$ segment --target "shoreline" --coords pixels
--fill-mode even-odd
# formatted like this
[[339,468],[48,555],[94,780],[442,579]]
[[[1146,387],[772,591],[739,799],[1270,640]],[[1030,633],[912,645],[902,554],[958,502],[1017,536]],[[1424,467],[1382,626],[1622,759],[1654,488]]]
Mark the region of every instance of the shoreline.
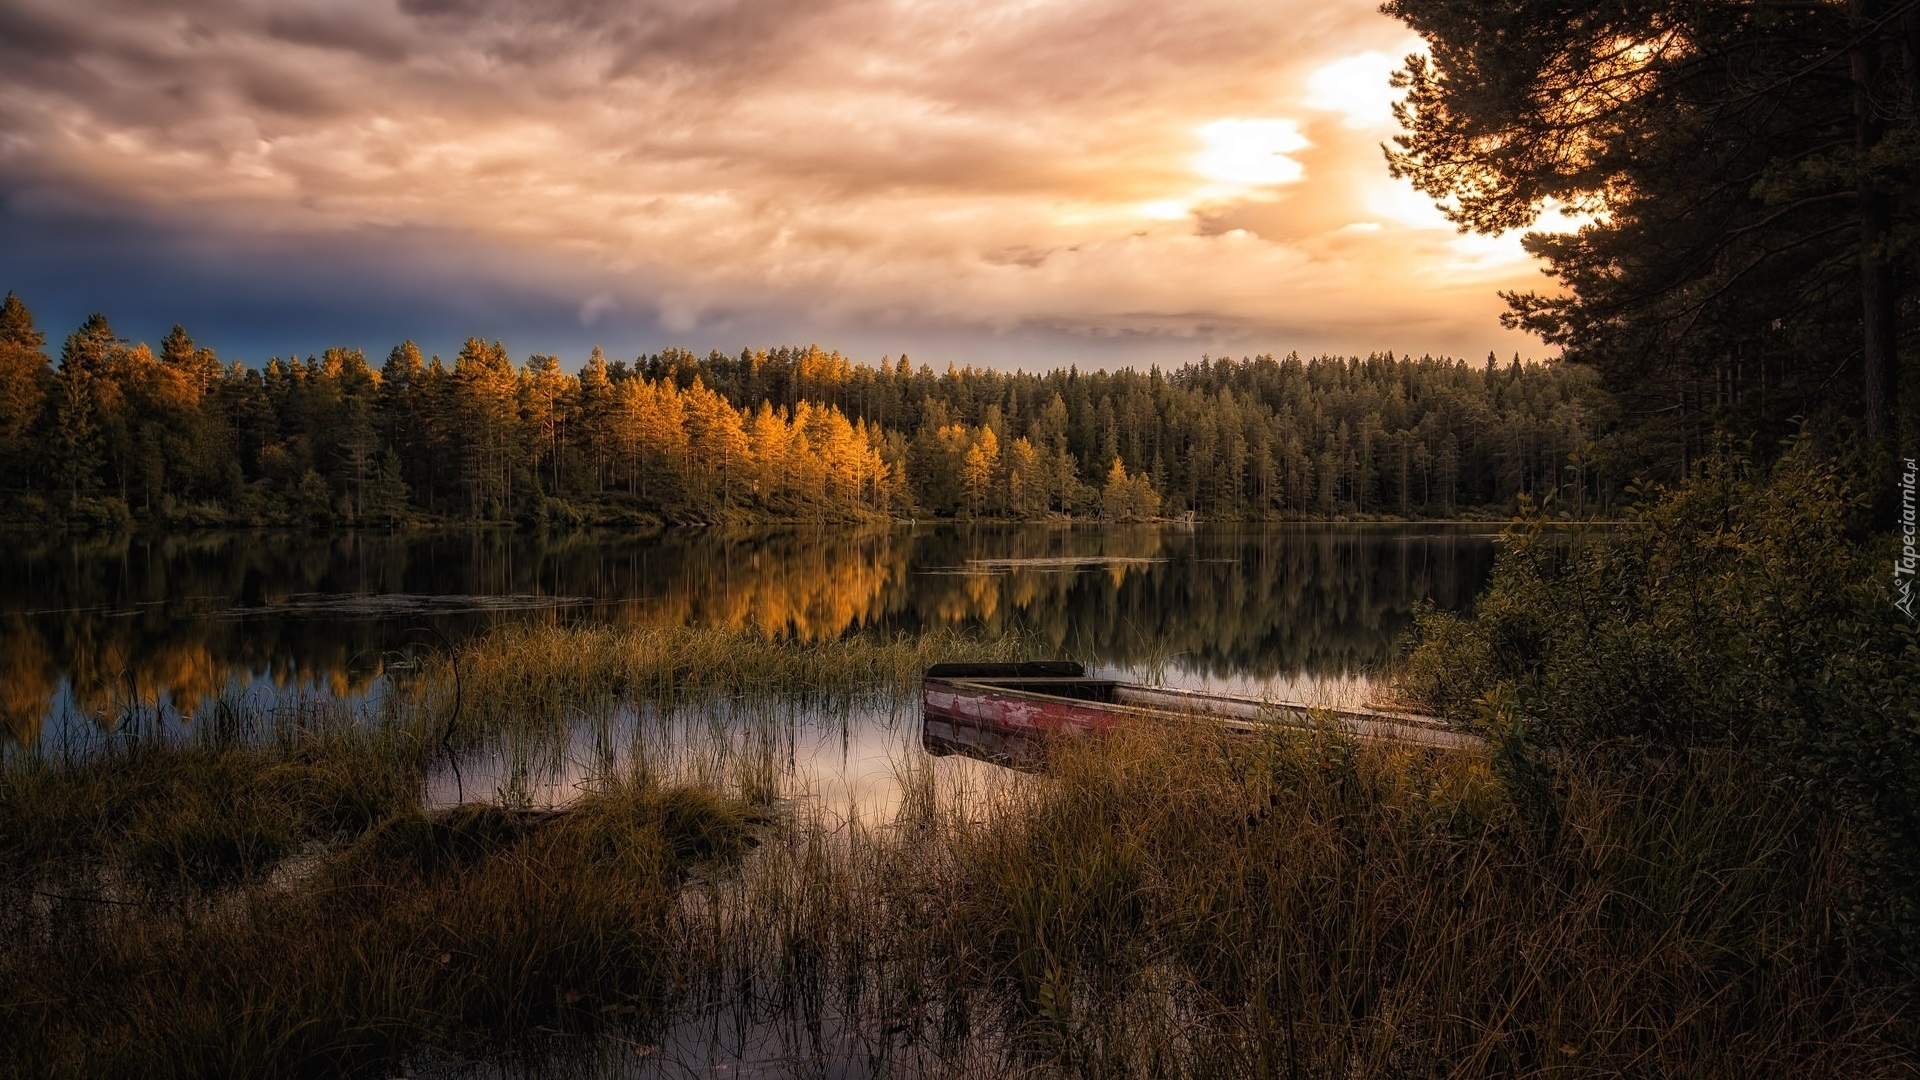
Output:
[[[1368,516],[1150,518],[1117,520],[1094,517],[903,517],[888,515],[853,517],[779,517],[743,515],[715,520],[688,519],[547,521],[432,519],[384,523],[261,521],[171,523],[137,519],[109,526],[57,523],[0,522],[0,536],[102,538],[122,536],[156,538],[250,532],[319,535],[396,535],[454,532],[496,532],[522,534],[562,534],[613,531],[648,534],[804,529],[808,528],[923,527],[1181,528],[1231,526],[1304,526],[1368,528],[1397,527],[1483,527],[1503,530],[1515,521],[1513,514],[1480,516],[1416,517]],[[1613,518],[1551,518],[1543,522],[1550,528],[1615,527],[1631,523],[1631,519]]]

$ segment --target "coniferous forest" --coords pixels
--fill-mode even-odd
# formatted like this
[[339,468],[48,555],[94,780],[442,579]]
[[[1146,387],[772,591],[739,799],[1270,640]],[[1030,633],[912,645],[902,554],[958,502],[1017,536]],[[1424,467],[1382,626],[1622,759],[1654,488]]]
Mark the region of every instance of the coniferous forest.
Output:
[[[1387,0],[1380,9],[1422,40],[1398,72],[1387,166],[1465,230],[1505,236],[1559,208],[1584,224],[1525,238],[1553,286],[1506,296],[1506,325],[1535,333],[1563,359],[1205,356],[1170,370],[1015,372],[854,360],[816,347],[591,358],[580,368],[473,337],[452,358],[345,348],[240,364],[175,330],[156,346],[124,340],[97,314],[61,340],[9,292],[0,313],[0,519],[48,529],[1,569],[0,1074],[29,1076],[752,1075],[1131,1077],[1912,1077],[1920,1067],[1920,1],[1727,3]],[[1310,708],[1147,709],[1138,696],[1106,722],[1077,681],[1043,724],[1039,678],[956,687],[947,725],[931,665],[1054,658],[1186,690],[1228,682]],[[1506,517],[1498,548],[1475,527],[854,527],[598,533],[537,525],[1158,518]],[[1136,97],[1165,37],[1218,64],[1216,11],[1103,15],[1130,35],[1100,67]],[[1401,739],[1309,694],[1337,678],[1449,740]],[[746,4],[716,21],[788,49],[801,38]],[[160,535],[126,528],[304,524],[316,535]],[[629,33],[687,50],[698,34],[646,5]],[[499,33],[499,5],[432,5],[434,54],[463,9]],[[1016,63],[1049,66],[1063,22],[1050,22]],[[519,523],[532,529],[386,531],[405,523]],[[76,29],[16,37],[53,54]]]
[[1564,364],[1420,357],[1202,359],[1169,372],[1055,370],[1044,374],[950,367],[941,375],[904,357],[867,366],[810,345],[699,355],[675,349],[610,363],[598,349],[578,373],[539,353],[517,362],[502,343],[470,338],[450,363],[403,341],[376,364],[355,347],[252,365],[223,361],[177,326],[156,348],[122,339],[96,314],[53,349],[22,301],[9,292],[0,319],[0,483],[15,521],[196,526],[239,524],[382,525],[421,520],[567,524],[841,519],[877,515],[1031,519],[1058,516],[1123,520],[1190,514],[1207,518],[1505,515],[1521,494],[1585,515],[1607,512],[1647,451],[1615,430],[1614,405],[1590,372]]

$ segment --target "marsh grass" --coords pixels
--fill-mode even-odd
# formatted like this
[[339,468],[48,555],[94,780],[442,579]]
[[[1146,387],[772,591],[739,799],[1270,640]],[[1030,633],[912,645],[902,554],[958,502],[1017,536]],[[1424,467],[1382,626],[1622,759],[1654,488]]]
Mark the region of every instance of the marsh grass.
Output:
[[[695,865],[736,863],[765,812],[717,791],[661,786],[639,773],[601,783],[563,812],[535,812],[477,803],[431,814],[415,805],[398,808],[358,832],[335,832],[333,846],[288,874],[268,875],[265,860],[246,861],[225,876],[157,894],[113,887],[8,890],[7,947],[0,963],[8,1037],[2,1071],[19,1074],[112,1076],[333,1075],[420,1056],[532,1052],[583,1033],[644,1030],[660,1021],[677,992],[671,959],[681,885]],[[236,828],[221,815],[206,813],[198,830]]]
[[558,627],[529,625],[504,628],[430,660],[423,678],[405,686],[415,694],[408,703],[448,717],[458,703],[457,736],[480,737],[505,731],[560,730],[581,716],[605,715],[614,705],[641,705],[663,715],[687,706],[726,702],[770,712],[842,712],[855,707],[912,703],[925,667],[949,660],[1024,659],[1030,646],[1018,637],[986,639],[952,631],[885,638],[861,636],[802,643],[745,632],[695,628]]
[[[1048,748],[1035,773],[914,756],[900,762],[898,811],[884,821],[796,797],[779,773],[779,725],[802,710],[901,709],[927,662],[1014,652],[1020,645],[938,637],[793,646],[720,633],[545,629],[501,632],[429,667],[365,716],[336,710],[231,715],[172,734],[128,730],[0,761],[0,1074],[71,1076],[371,1075],[479,1061],[511,1073],[667,1073],[725,1062],[798,1075],[1304,1076],[1327,1077],[1674,1075],[1913,1076],[1912,1020],[1854,959],[1832,914],[1847,885],[1845,826],[1783,786],[1755,783],[1735,754],[1699,751],[1631,776],[1566,761],[1550,791],[1514,793],[1486,755],[1362,745],[1312,731],[1253,738],[1145,728]],[[432,808],[423,797],[452,746],[557,750],[579,738],[594,749],[577,797],[555,809],[509,799]],[[689,767],[621,746],[677,724],[726,726],[738,744]],[[624,736],[605,719],[623,709],[635,720]]]
[[[8,751],[0,768],[0,1074],[49,1075],[329,1074],[360,1071],[418,1055],[548,1053],[585,1033],[642,1032],[662,1021],[689,976],[672,943],[685,938],[680,889],[697,867],[724,874],[768,826],[780,787],[769,751],[800,708],[896,701],[924,662],[991,655],[1018,646],[951,637],[788,646],[736,632],[509,629],[443,657],[369,707],[231,697],[186,720],[132,708],[106,726],[65,728],[57,740]],[[504,751],[520,769],[564,763],[570,738],[584,725],[601,745],[565,808],[547,811],[511,800],[433,808],[424,799],[431,780],[460,748]],[[730,746],[679,778],[656,772],[646,754],[621,753],[607,717],[620,708],[648,726],[739,721],[759,737],[762,753]]]
[[52,882],[71,887],[102,875],[143,891],[214,886],[258,875],[306,843],[355,833],[415,802],[431,749],[418,732],[401,725],[366,724],[345,710],[307,713],[290,725],[259,723],[243,734],[212,728],[181,737],[154,730],[110,732],[38,752],[16,753],[0,764],[0,865],[18,880]]
[[730,950],[723,983],[786,1028],[791,1061],[820,1063],[816,1031],[859,1028],[873,1070],[969,1074],[1285,1076],[1676,1075],[1909,1076],[1915,1069],[1906,1022],[1850,961],[1830,913],[1845,884],[1837,829],[1808,819],[1787,793],[1751,784],[1735,760],[1705,755],[1632,788],[1580,779],[1563,792],[1563,829],[1547,848],[1481,758],[1355,745],[1326,737],[1289,735],[1259,744],[1140,730],[1108,741],[1056,747],[1046,774],[986,790],[945,787],[931,771],[914,774],[899,823],[881,830],[816,821],[796,827],[753,874],[711,887],[737,889],[713,935]]

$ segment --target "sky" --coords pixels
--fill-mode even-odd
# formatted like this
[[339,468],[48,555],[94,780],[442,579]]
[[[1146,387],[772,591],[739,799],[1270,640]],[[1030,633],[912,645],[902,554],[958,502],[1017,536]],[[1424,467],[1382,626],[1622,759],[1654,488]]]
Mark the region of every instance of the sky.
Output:
[[1363,0],[0,0],[0,288],[17,291],[54,343],[95,310],[123,336],[156,342],[174,322],[230,360],[359,346],[376,362],[403,337],[449,357],[470,334],[503,340],[516,357],[551,352],[575,367],[595,343],[617,358],[677,345],[699,351],[815,342],[866,362],[906,352],[918,362],[1021,368],[1177,365],[1201,356],[1270,353],[1548,354],[1538,340],[1499,327],[1500,289],[1551,289],[1515,236],[1460,235],[1424,197],[1388,175],[1380,145],[1394,135],[1389,75],[1420,40]]

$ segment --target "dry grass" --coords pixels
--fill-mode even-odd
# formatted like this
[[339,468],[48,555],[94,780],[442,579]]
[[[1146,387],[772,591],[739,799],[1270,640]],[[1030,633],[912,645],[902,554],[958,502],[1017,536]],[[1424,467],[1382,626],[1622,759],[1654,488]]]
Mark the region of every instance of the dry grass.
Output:
[[723,703],[786,713],[799,709],[835,712],[865,705],[897,704],[914,700],[924,668],[944,661],[1024,658],[1027,646],[1018,638],[985,639],[947,631],[882,639],[858,636],[818,642],[785,641],[752,633],[709,629],[516,626],[476,639],[450,655],[436,656],[402,699],[405,707],[450,718],[458,701],[460,735],[560,729],[583,716],[603,715],[614,705],[642,705],[662,714],[687,706]]
[[564,741],[569,727],[625,702],[669,719],[676,708],[723,703],[745,717],[897,699],[927,662],[992,656],[1016,646],[951,637],[795,645],[727,631],[507,630],[443,657],[369,713],[312,701],[294,709],[247,698],[223,703],[181,730],[130,712],[118,727],[9,753],[0,770],[0,1075],[329,1074],[378,1068],[417,1053],[493,1054],[563,1046],[570,1034],[624,1031],[637,1038],[664,1021],[690,975],[675,944],[687,938],[679,889],[693,868],[736,864],[766,817],[774,785],[745,767],[721,784],[671,784],[647,773],[644,759],[595,777],[584,796],[557,815],[469,806],[431,813],[422,805],[428,777],[459,744],[505,740],[522,747]]
[[744,716],[904,701],[925,663],[1018,648],[949,638],[787,646],[726,634],[545,630],[502,633],[427,671],[370,717],[231,718],[181,738],[134,734],[0,764],[0,1073],[26,1075],[367,1074],[466,1057],[580,1075],[669,1057],[632,1054],[719,1022],[756,1033],[764,1060],[796,1074],[1354,1077],[1664,1075],[1914,1076],[1913,1024],[1852,960],[1832,914],[1847,883],[1841,828],[1746,774],[1734,756],[1704,753],[1627,779],[1566,763],[1559,788],[1516,800],[1481,756],[1354,744],[1314,732],[1236,739],[1148,730],[1053,748],[1037,775],[920,759],[904,767],[898,820],[845,822],[806,802],[779,802],[766,776],[670,784],[638,763],[605,772],[563,813],[469,806],[429,813],[420,796],[460,699],[462,739],[559,733],[619,702],[662,716],[727,701]]
[[734,916],[713,930],[727,994],[752,985],[765,1016],[789,1026],[793,1060],[819,1059],[805,1032],[849,1026],[861,1030],[878,1072],[908,1067],[940,1073],[1368,1077],[1514,1075],[1913,1076],[1903,1020],[1850,962],[1831,915],[1843,883],[1835,831],[1813,826],[1783,793],[1753,788],[1732,760],[1709,758],[1633,789],[1579,779],[1564,793],[1563,828],[1548,847],[1479,760],[1291,736],[1260,745],[1140,731],[1112,741],[1059,748],[1046,777],[985,792],[947,789],[921,773],[894,829],[796,828],[718,909]]
[[[1,1072],[20,1075],[124,1076],[333,1075],[386,1068],[430,1049],[439,1056],[539,1051],[581,1034],[642,1033],[661,1023],[678,995],[674,959],[681,885],[695,865],[737,862],[762,812],[709,790],[659,787],[640,776],[609,780],[563,813],[541,815],[476,804],[434,814],[406,807],[304,859],[242,864],[223,887],[130,888],[68,880],[56,891],[47,877],[8,893],[0,966]],[[232,828],[220,815],[205,811],[197,830]]]

